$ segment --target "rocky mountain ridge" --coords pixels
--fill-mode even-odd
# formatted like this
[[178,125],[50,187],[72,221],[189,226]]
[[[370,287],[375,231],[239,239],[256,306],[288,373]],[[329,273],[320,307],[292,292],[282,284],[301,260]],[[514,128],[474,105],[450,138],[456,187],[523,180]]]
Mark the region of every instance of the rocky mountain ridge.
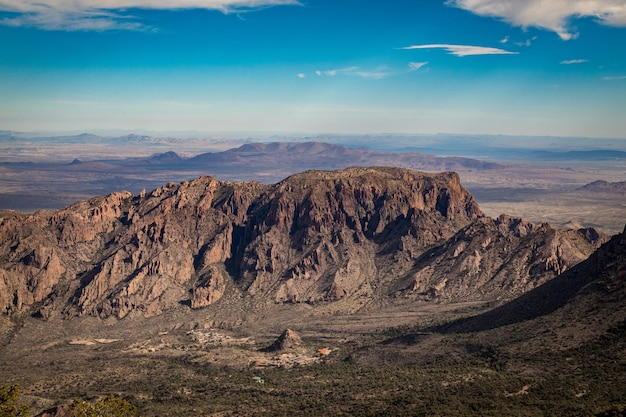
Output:
[[0,219],[0,309],[10,315],[29,313],[44,318],[86,316],[126,318],[155,316],[172,309],[218,308],[224,299],[234,300],[225,308],[244,301],[260,305],[303,303],[313,306],[333,304],[338,311],[354,311],[373,302],[401,297],[443,301],[511,298],[542,284],[587,258],[602,237],[590,242],[589,237],[599,234],[562,231],[504,216],[494,220],[484,216],[473,197],[461,185],[459,175],[449,172],[430,174],[399,168],[353,168],[337,171],[306,171],[274,184],[222,182],[208,176],[135,194],[121,192],[80,202],[59,211],[41,211],[29,216],[16,214]]
[[[491,311],[444,326],[444,331],[481,331],[502,328],[509,326],[526,327],[526,333],[540,333],[538,329],[559,327],[559,332],[568,336],[575,333],[578,339],[592,339],[607,332],[613,327],[626,326],[626,311],[624,307],[626,300],[626,229],[621,233],[614,236],[587,259],[556,278],[533,290]],[[573,342],[559,334],[559,345],[563,347]],[[533,334],[534,339],[539,335]]]

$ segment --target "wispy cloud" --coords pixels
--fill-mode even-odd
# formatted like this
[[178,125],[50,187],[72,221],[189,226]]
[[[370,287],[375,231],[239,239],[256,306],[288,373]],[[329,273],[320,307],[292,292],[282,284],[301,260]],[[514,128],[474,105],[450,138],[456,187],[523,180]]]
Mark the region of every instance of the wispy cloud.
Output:
[[393,75],[396,75],[395,71],[383,66],[377,68],[369,70],[357,70],[352,74],[359,77],[367,79],[374,79],[376,80],[386,78]]
[[515,45],[525,47],[530,47],[532,44],[537,38],[537,36],[535,36],[522,42],[515,42]]
[[337,69],[323,70],[316,70],[315,73],[318,76],[334,77],[339,75],[359,77],[360,78],[377,80],[418,71],[428,64],[428,62],[409,62],[406,69],[391,68],[383,65],[377,67],[373,69],[363,69],[357,66],[346,67]]
[[324,70],[317,70],[316,75],[320,76],[324,76],[333,77],[339,75],[355,76],[363,78],[376,79],[380,79],[385,78],[393,74],[390,71],[387,67],[381,66],[371,70],[364,70],[357,66],[347,67],[338,69]]
[[303,79],[301,78],[306,78],[306,74],[304,73],[299,73],[298,72],[297,77]]
[[484,55],[518,54],[518,52],[513,52],[505,50],[499,48],[476,46],[441,44],[426,44],[424,45],[415,45],[399,48],[404,50],[425,49],[444,49],[450,54],[461,57],[467,56]]
[[626,26],[626,1],[621,0],[486,0],[447,0],[446,4],[467,10],[478,15],[500,18],[511,24],[525,28],[530,26],[550,30],[556,33],[564,40],[575,39],[579,35],[568,27],[568,21],[573,18],[595,18],[598,23],[613,26]]
[[428,62],[409,62],[408,67],[409,65],[409,71],[414,72],[412,71],[416,71],[420,69],[428,64]]
[[621,75],[623,76],[607,76],[603,77],[603,79],[608,81],[619,80],[626,80],[626,75]]
[[360,67],[353,66],[351,67],[347,67],[338,69],[324,70],[325,71],[318,70],[316,71],[316,75],[321,76],[328,76],[333,77],[340,74],[354,74],[356,70]]
[[565,60],[560,62],[560,64],[567,65],[580,64],[588,62],[588,60],[586,59],[573,59],[571,60]]
[[299,0],[0,0],[0,11],[15,13],[18,16],[1,19],[0,24],[8,26],[16,26],[33,27],[45,30],[85,31],[128,30],[145,30],[150,28],[135,17],[126,13],[127,9],[147,9],[170,10],[195,9],[217,10],[226,13],[239,13],[251,11],[261,8],[283,5],[300,5]]

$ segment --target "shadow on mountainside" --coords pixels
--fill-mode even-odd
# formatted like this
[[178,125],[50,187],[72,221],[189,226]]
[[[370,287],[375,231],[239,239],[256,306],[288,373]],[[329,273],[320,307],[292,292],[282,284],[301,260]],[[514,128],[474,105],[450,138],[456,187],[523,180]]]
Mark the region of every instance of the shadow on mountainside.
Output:
[[587,319],[590,314],[601,318],[605,309],[615,309],[615,303],[626,304],[626,230],[620,234],[616,235],[587,259],[566,272],[519,297],[501,306],[482,314],[426,329],[426,331],[445,334],[452,333],[463,333],[483,331],[532,320],[549,315],[567,306],[569,313],[567,319],[572,323],[578,320]]

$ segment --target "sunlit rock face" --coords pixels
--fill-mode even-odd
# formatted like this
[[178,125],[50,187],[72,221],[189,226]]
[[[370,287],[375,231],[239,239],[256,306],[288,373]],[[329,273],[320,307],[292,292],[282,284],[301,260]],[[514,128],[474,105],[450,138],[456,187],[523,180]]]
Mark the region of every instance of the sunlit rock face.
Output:
[[45,319],[55,315],[66,317],[85,315],[122,318],[153,316],[174,308],[204,308],[220,302],[225,296],[263,304],[304,303],[312,305],[336,303],[339,310],[354,311],[373,301],[401,297],[444,300],[500,298],[520,294],[556,276],[592,254],[591,233],[565,232],[505,216],[495,219],[485,218],[473,197],[462,187],[457,173],[428,174],[400,168],[353,168],[337,171],[306,171],[273,185],[223,182],[208,177],[166,186],[134,196],[125,191],[80,202],[61,210],[2,218],[0,225],[0,306],[6,315],[28,311]]

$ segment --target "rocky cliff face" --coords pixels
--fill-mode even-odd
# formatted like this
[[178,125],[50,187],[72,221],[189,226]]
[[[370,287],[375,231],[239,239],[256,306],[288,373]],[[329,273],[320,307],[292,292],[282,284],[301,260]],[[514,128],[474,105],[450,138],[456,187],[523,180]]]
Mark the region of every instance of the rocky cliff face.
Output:
[[266,294],[279,302],[308,302],[331,301],[358,294],[370,296],[381,276],[386,274],[377,261],[400,249],[418,252],[453,235],[455,231],[482,215],[472,196],[462,188],[457,174],[447,173],[434,176],[413,171],[396,169],[364,169],[356,168],[343,171],[324,172],[316,171],[295,175],[273,187],[261,196],[251,211],[245,232],[245,246],[239,255],[237,276],[239,284],[250,294]]
[[537,225],[503,215],[496,219],[484,217],[463,228],[445,243],[422,255],[414,264],[414,271],[403,280],[399,281],[398,292],[403,296],[412,298],[448,300],[469,300],[509,298],[516,296],[536,287],[568,270],[572,266],[586,259],[594,250],[593,244],[579,231],[563,231],[554,229],[547,224]]
[[485,218],[471,195],[461,185],[455,173],[429,174],[398,168],[352,168],[340,171],[307,171],[270,186],[257,183],[227,183],[207,176],[177,185],[172,184],[134,196],[124,191],[82,202],[55,212],[39,212],[30,216],[14,215],[0,220],[0,309],[9,315],[31,310],[42,317],[88,315],[107,317],[152,316],[184,304],[197,309],[218,303],[226,294],[235,293],[259,303],[337,303],[344,309],[355,309],[373,299],[392,296],[445,299],[470,298],[492,299],[521,293],[555,276],[589,256],[594,249],[580,233],[557,231],[546,225],[538,226],[504,216],[496,220]]

